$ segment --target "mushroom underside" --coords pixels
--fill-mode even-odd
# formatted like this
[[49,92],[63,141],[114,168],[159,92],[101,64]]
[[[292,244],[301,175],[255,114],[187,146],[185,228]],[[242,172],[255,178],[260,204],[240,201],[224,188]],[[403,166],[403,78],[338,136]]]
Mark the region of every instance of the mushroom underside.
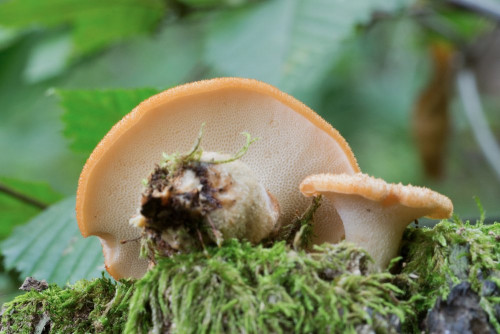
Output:
[[[310,202],[296,190],[303,177],[319,172],[341,173],[354,173],[359,171],[356,161],[344,139],[320,117],[299,102],[270,86],[251,80],[229,78],[212,80],[178,87],[160,94],[143,103],[116,125],[97,147],[87,162],[80,179],[77,200],[77,217],[83,236],[94,235],[100,236],[106,256],[106,264],[115,278],[130,277],[141,277],[147,269],[146,261],[138,259],[140,247],[134,241],[121,245],[121,240],[133,240],[141,234],[127,223],[140,205],[142,188],[141,180],[151,173],[163,152],[185,152],[190,148],[202,123],[206,123],[203,148],[208,151],[229,153],[236,152],[242,145],[241,131],[261,139],[253,144],[241,161],[248,165],[259,181],[278,200],[282,214],[279,224],[283,225],[292,220],[297,213],[305,210]],[[331,222],[331,216],[336,217],[334,206],[326,203],[317,212],[317,224],[314,228],[318,241],[323,241],[325,235],[333,233],[341,238],[344,232],[339,218]]]

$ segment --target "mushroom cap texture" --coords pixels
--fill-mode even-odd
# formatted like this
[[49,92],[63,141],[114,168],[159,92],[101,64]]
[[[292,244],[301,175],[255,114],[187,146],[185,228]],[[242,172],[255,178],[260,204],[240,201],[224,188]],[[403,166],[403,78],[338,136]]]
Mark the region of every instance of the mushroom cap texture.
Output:
[[409,185],[395,184],[390,184],[381,179],[372,177],[362,173],[358,173],[353,175],[341,174],[324,174],[312,175],[304,179],[300,185],[300,189],[303,194],[307,196],[329,193],[333,193],[353,195],[358,195],[362,197],[376,202],[380,202],[382,206],[390,206],[398,204],[409,208],[422,209],[426,212],[425,216],[435,219],[440,219],[449,218],[453,211],[453,204],[449,198],[427,188]]
[[[358,173],[359,169],[354,155],[343,137],[316,113],[294,98],[267,84],[255,80],[236,78],[219,78],[177,86],[151,97],[140,104],[112,128],[94,150],[84,167],[79,180],[76,209],[78,223],[83,236],[97,235],[101,241],[107,270],[114,278],[131,277],[140,277],[147,271],[147,261],[139,258],[139,242],[131,241],[121,245],[120,240],[131,240],[140,236],[140,231],[127,223],[138,210],[143,187],[141,180],[147,177],[162,157],[162,153],[185,152],[191,148],[202,123],[206,123],[202,146],[204,150],[230,153],[239,150],[245,141],[240,132],[246,132],[261,139],[253,144],[241,160],[253,170],[261,182],[278,201],[282,212],[281,222],[289,222],[298,211],[305,210],[309,201],[297,191],[298,184],[308,175],[320,173]],[[315,233],[321,236],[323,231],[333,229],[327,220],[338,217],[333,205],[327,203],[317,211]]]

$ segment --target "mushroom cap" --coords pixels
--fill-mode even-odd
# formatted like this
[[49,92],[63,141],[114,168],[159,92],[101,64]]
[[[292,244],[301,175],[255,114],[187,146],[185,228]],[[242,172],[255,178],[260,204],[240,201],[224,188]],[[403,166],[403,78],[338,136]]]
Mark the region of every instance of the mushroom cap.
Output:
[[[155,95],[141,103],[112,128],[94,150],[84,167],[79,180],[76,209],[78,223],[83,236],[97,235],[101,241],[107,270],[114,278],[131,277],[140,277],[145,273],[147,266],[146,260],[139,259],[139,243],[131,241],[121,245],[120,240],[132,240],[140,235],[139,230],[129,225],[128,221],[136,212],[140,205],[141,181],[150,173],[161,158],[163,152],[186,152],[191,148],[202,123],[206,123],[202,146],[204,150],[228,153],[236,152],[244,142],[241,132],[246,132],[261,139],[254,143],[241,160],[253,170],[260,181],[279,202],[282,214],[279,224],[291,221],[294,215],[307,207],[308,201],[296,189],[306,175],[325,172],[330,173],[357,173],[359,169],[354,155],[343,137],[316,113],[292,97],[267,84],[255,80],[236,78],[218,78],[179,86]],[[322,235],[322,229],[331,230],[333,225],[326,223],[328,217],[337,216],[333,206],[326,204],[316,214],[317,226],[316,233]],[[340,220],[338,224],[343,232]]]
[[303,194],[307,196],[329,193],[337,193],[351,195],[357,195],[373,201],[379,202],[385,207],[391,206],[397,204],[410,208],[422,209],[426,212],[424,216],[434,219],[440,219],[449,218],[453,211],[453,204],[449,198],[427,188],[409,185],[397,184],[391,184],[379,178],[377,178],[361,173],[357,173],[352,175],[344,174],[324,174],[312,175],[304,179],[300,185],[300,189]]

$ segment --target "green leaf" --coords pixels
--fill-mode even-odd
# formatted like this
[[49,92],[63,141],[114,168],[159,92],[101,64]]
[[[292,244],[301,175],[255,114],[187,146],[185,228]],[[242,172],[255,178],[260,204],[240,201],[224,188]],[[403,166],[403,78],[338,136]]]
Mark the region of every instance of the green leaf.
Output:
[[71,37],[67,32],[63,32],[42,39],[35,44],[29,58],[25,69],[23,75],[27,83],[36,83],[56,76],[62,73],[67,67],[72,45]]
[[456,10],[443,10],[437,13],[437,17],[443,19],[444,23],[455,31],[462,38],[467,42],[472,42],[480,36],[483,33],[489,29],[490,30],[494,29],[494,24],[490,21],[479,15],[473,12]]
[[0,27],[0,51],[4,49],[9,47],[16,39],[18,39],[21,34],[19,31],[12,29],[7,29],[3,27]]
[[[30,56],[33,44],[37,41],[36,34],[30,34],[4,51],[0,52],[0,100],[2,104],[0,115],[0,152],[5,158],[0,163],[0,175],[23,179],[27,177],[34,180],[46,180],[56,189],[68,195],[73,195],[78,176],[87,156],[71,152],[62,133],[61,111],[56,96],[47,96],[46,92],[51,86],[66,89],[157,87],[163,88],[206,77],[205,67],[199,65],[203,46],[202,41],[204,26],[190,20],[167,25],[158,32],[152,35],[136,37],[77,64],[55,79],[28,85],[23,78],[26,61]],[[175,44],[174,48],[166,47]]]
[[55,82],[46,82],[35,85],[28,85],[22,78],[27,58],[30,53],[32,44],[36,39],[34,35],[29,35],[20,40],[11,47],[0,53],[0,99],[1,103],[0,122],[0,151],[2,155],[0,166],[0,175],[18,179],[27,179],[47,182],[56,189],[69,195],[74,193],[77,179],[82,166],[80,161],[76,161],[75,156],[67,147],[61,132],[62,126],[60,119],[61,112],[57,105],[57,99],[46,95],[47,90]]
[[150,36],[137,37],[110,49],[89,61],[77,65],[63,81],[58,83],[57,87],[77,89],[86,88],[125,88],[148,87],[164,88],[188,81],[198,80],[205,77],[205,66],[200,64],[204,45],[203,34],[206,27],[203,20],[197,20],[193,18],[183,20],[174,24],[165,24],[161,30]]
[[290,93],[295,94],[317,86],[319,81],[325,77],[327,70],[331,68],[342,48],[342,44],[352,33],[356,24],[367,22],[375,9],[393,11],[408,0],[361,0],[355,1],[333,0],[329,1],[319,0],[276,0],[264,2],[235,11],[226,11],[216,20],[208,34],[206,60],[222,73],[236,76],[251,77],[273,84]]
[[88,0],[84,1],[76,0],[11,0],[0,4],[0,25],[17,28],[27,28],[38,26],[52,27],[63,25],[70,25],[73,29],[73,36],[75,44],[74,53],[78,55],[91,53],[108,45],[127,37],[150,31],[154,28],[163,16],[165,9],[165,3],[161,0]]
[[18,289],[20,284],[16,278],[12,277],[11,273],[7,273],[3,271],[0,271],[0,306],[7,302],[11,300],[18,295],[23,292]]
[[[0,240],[6,238],[11,232],[14,226],[24,223],[42,210],[35,205],[28,203],[10,195],[0,189]],[[39,202],[48,205],[60,199],[61,195],[52,190],[47,184],[43,183],[28,182],[0,177],[0,186],[5,187],[17,193],[22,194]]]
[[141,102],[147,98],[159,92],[158,90],[151,88],[142,88],[144,89],[127,90],[123,89],[119,90],[60,90],[57,92],[61,99],[61,105],[65,111],[63,118],[65,125],[64,135],[72,141],[71,147],[75,152],[79,152],[89,155],[101,139],[111,128],[119,120]]
[[80,234],[75,215],[75,197],[70,197],[52,206],[33,219],[27,224],[16,228],[11,236],[0,244],[0,248],[5,260],[5,268],[18,270],[22,277],[32,276],[38,279],[44,279],[51,283],[62,285],[75,282],[79,279],[89,279],[99,277],[104,269],[102,252],[100,244],[97,238],[84,239]]

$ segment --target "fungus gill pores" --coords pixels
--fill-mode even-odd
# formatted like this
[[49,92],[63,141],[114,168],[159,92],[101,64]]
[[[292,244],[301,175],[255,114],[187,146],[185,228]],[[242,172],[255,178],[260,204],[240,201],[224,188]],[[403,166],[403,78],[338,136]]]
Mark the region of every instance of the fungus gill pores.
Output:
[[[360,171],[353,153],[342,136],[316,113],[292,97],[267,84],[255,80],[235,78],[220,78],[187,84],[167,90],[148,99],[140,104],[113,127],[97,146],[87,161],[81,174],[77,194],[77,220],[83,236],[95,235],[100,238],[108,272],[116,279],[127,277],[139,278],[147,271],[147,260],[139,258],[140,243],[132,241],[122,244],[122,240],[133,240],[141,235],[140,230],[129,224],[130,218],[137,214],[137,209],[141,207],[142,180],[152,172],[164,153],[186,152],[190,149],[202,123],[207,123],[203,139],[203,147],[206,152],[236,152],[241,146],[241,133],[246,132],[261,139],[252,145],[246,154],[239,160],[251,169],[260,184],[278,201],[281,213],[277,224],[281,225],[291,221],[297,213],[305,210],[310,203],[298,190],[299,184],[306,176],[321,173],[340,173],[353,174]],[[315,214],[314,235],[313,243],[338,242],[343,238],[344,229],[332,203],[324,202]]]
[[344,224],[346,240],[362,247],[372,256],[378,269],[385,269],[391,261],[398,253],[404,230],[412,221],[423,216],[435,219],[442,219],[451,217],[453,209],[452,201],[445,196],[426,188],[399,184],[390,184],[382,180],[360,173],[351,175],[343,174],[322,174],[309,176],[300,185],[301,192],[307,196],[323,195],[327,199],[333,203]]

